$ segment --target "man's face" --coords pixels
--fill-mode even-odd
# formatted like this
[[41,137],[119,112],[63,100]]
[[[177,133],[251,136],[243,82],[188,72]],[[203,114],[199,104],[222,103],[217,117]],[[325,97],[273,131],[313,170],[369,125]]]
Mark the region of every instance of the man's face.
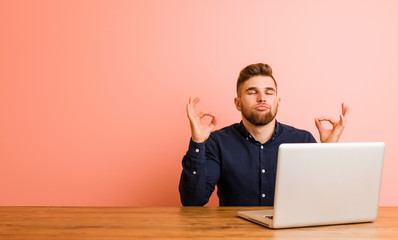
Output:
[[238,110],[242,112],[242,117],[244,118],[252,124],[258,126],[263,126],[271,122],[275,117],[277,113],[280,99],[277,95],[277,91],[276,86],[274,81],[271,77],[263,76],[254,76],[243,83],[239,91],[239,96],[235,99],[235,103]]

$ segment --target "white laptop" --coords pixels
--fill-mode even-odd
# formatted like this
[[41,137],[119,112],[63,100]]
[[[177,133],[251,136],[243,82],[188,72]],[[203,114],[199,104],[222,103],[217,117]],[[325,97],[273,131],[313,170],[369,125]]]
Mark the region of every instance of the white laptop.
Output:
[[279,146],[276,180],[274,204],[273,210],[265,210],[243,211],[238,212],[238,216],[271,228],[285,228],[367,222],[376,220],[378,213],[379,199],[385,144],[380,142],[377,143],[341,143],[283,144]]

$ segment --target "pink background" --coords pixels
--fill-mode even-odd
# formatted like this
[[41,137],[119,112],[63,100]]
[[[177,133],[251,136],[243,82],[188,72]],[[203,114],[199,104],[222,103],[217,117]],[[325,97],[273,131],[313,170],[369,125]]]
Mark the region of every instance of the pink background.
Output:
[[[398,1],[317,1],[153,1],[79,1],[20,1],[2,0],[0,7],[0,205],[90,205],[179,206],[178,182],[181,170],[181,160],[187,148],[190,135],[185,109],[189,96],[201,96],[198,110],[207,110],[215,113],[219,118],[218,128],[240,121],[240,113],[234,108],[235,84],[239,71],[248,64],[262,62],[270,64],[277,79],[282,100],[277,120],[310,131],[319,139],[313,120],[316,116],[329,115],[337,117],[340,112],[340,103],[344,100],[351,108],[350,120],[340,142],[385,141],[386,145],[383,180],[380,205],[398,207],[398,195],[396,188],[398,181],[397,95],[398,85]],[[217,205],[217,199],[213,196],[210,205]]]

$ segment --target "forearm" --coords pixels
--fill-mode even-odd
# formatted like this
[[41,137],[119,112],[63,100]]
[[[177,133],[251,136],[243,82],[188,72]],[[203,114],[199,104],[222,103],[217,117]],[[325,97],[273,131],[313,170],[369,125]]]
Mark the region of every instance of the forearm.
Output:
[[184,206],[203,206],[208,202],[209,198],[214,190],[214,184],[208,183],[207,180],[206,159],[205,148],[205,143],[196,143],[191,140],[187,153],[184,157],[182,163],[183,169],[181,175],[179,186],[179,190],[180,194],[181,202]]

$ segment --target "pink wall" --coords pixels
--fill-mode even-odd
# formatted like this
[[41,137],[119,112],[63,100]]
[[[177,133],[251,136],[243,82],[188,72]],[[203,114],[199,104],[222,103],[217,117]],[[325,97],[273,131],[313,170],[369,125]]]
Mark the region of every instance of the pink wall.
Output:
[[[234,108],[235,82],[239,71],[249,63],[266,62],[272,66],[279,85],[279,93],[282,98],[278,120],[310,131],[318,138],[312,118],[323,115],[338,115],[343,100],[353,109],[342,142],[371,141],[385,141],[386,148],[381,205],[398,205],[397,177],[398,163],[397,114],[398,66],[398,1],[309,1],[121,1],[12,1],[0,1],[0,205],[164,205],[179,206],[178,184],[182,157],[186,151],[190,134],[184,106],[190,96],[201,96],[202,100],[198,107],[216,113],[219,119],[218,128],[240,121],[240,114]],[[211,205],[217,204],[213,197]]]

